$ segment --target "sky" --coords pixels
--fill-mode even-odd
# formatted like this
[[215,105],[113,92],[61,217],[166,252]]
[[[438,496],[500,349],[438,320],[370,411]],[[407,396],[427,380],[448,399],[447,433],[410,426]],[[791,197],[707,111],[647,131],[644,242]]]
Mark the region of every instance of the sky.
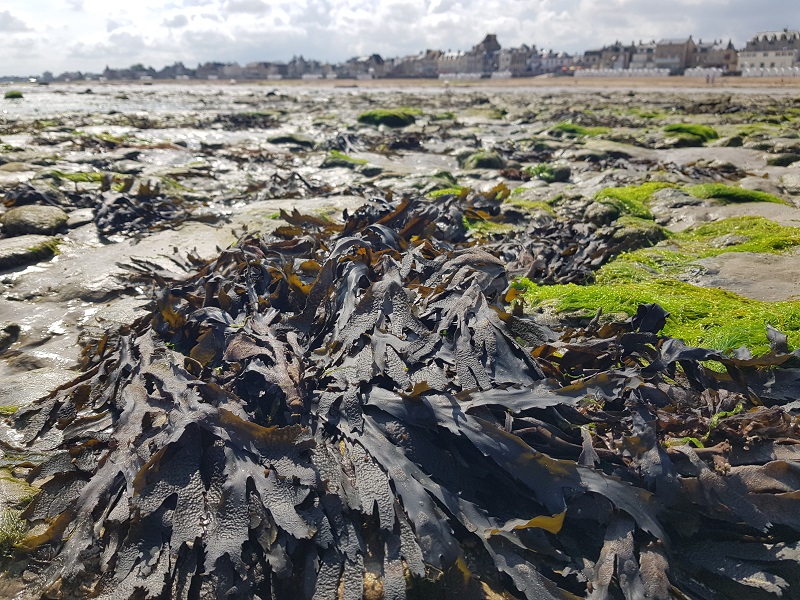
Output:
[[800,29],[800,3],[796,0],[564,0],[68,0],[4,0],[0,5],[0,75],[38,75],[47,69],[56,74],[66,71],[100,72],[107,66],[122,68],[140,63],[157,69],[180,60],[189,68],[206,61],[237,62],[242,65],[255,61],[286,61],[297,55],[336,63],[358,55],[377,53],[389,57],[419,53],[422,49],[465,50],[480,42],[486,33],[496,33],[502,47],[529,45],[573,53],[619,40],[624,42],[693,36],[695,40],[732,39],[738,49],[758,31]]

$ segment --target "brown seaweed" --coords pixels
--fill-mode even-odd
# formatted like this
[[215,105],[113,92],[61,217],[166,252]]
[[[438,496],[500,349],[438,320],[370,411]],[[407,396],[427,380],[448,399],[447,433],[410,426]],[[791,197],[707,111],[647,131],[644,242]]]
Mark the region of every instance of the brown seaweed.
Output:
[[[366,579],[378,580],[386,598],[425,597],[425,581],[445,579],[444,597],[457,597],[483,582],[512,596],[531,598],[797,598],[799,528],[798,359],[779,332],[770,332],[774,350],[763,358],[692,348],[658,334],[667,315],[658,305],[643,306],[629,321],[568,330],[558,337],[509,305],[509,268],[531,247],[512,239],[478,245],[463,225],[464,214],[503,218],[493,194],[430,200],[379,198],[347,217],[343,227],[297,213],[282,215],[302,236],[247,237],[183,280],[163,282],[152,311],[92,357],[82,377],[14,416],[19,447],[53,452],[29,477],[43,489],[23,514],[35,528],[24,544],[39,578],[27,592],[30,597],[233,598],[362,598]],[[533,223],[527,230],[532,245],[568,239],[558,226],[538,239]],[[573,264],[558,262],[558,272],[585,272],[586,257]]]

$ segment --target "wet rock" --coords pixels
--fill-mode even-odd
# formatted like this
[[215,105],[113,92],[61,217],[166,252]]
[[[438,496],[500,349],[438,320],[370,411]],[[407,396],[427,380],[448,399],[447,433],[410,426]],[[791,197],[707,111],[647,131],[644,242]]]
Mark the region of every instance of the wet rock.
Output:
[[3,226],[4,233],[11,236],[16,236],[29,234],[40,235],[53,235],[66,227],[68,216],[62,209],[53,206],[25,205],[10,209],[0,217],[0,222]]
[[704,287],[724,289],[753,299],[771,302],[783,301],[800,295],[800,262],[796,253],[788,255],[763,254],[747,252],[728,252],[715,257],[702,259],[697,262],[702,271],[693,275],[691,283]]
[[42,368],[8,375],[0,378],[0,406],[13,407],[23,407],[27,406],[37,399],[45,396],[62,385],[74,379],[77,371],[55,368]]
[[468,169],[503,169],[506,165],[506,160],[496,152],[492,151],[481,151],[471,154],[463,160],[463,168]]
[[270,143],[278,145],[291,145],[306,148],[312,148],[315,146],[315,142],[312,138],[298,134],[283,134],[285,135],[274,136],[267,139]]
[[794,163],[800,161],[800,154],[794,153],[786,153],[784,154],[780,154],[776,156],[772,156],[767,158],[766,163],[769,166],[777,166],[784,167]]
[[382,174],[384,171],[384,169],[378,166],[372,165],[364,165],[357,170],[362,174],[367,177],[375,177]]
[[6,270],[28,264],[37,262],[51,258],[55,253],[58,241],[55,237],[38,235],[25,235],[6,239],[0,239],[0,270]]
[[18,340],[21,329],[18,323],[4,322],[6,323],[0,323],[0,354],[6,350]]
[[608,225],[619,218],[620,214],[619,210],[612,205],[600,202],[592,202],[587,208],[584,217],[586,220],[599,226]]

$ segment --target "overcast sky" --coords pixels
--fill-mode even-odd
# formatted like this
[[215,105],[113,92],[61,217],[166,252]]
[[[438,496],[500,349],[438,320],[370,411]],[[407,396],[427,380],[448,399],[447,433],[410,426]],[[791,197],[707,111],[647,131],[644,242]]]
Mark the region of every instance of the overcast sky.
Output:
[[139,62],[159,68],[181,60],[188,68],[210,60],[245,63],[253,61],[287,60],[296,55],[337,62],[356,55],[378,53],[385,57],[412,54],[426,48],[464,50],[479,42],[486,32],[496,33],[503,47],[534,44],[541,49],[574,52],[620,40],[625,42],[692,35],[697,39],[731,38],[738,48],[758,31],[800,28],[800,2],[794,0],[518,0],[4,0],[0,5],[0,75],[34,75],[48,69],[57,74],[66,70],[100,72],[106,65],[123,68]]

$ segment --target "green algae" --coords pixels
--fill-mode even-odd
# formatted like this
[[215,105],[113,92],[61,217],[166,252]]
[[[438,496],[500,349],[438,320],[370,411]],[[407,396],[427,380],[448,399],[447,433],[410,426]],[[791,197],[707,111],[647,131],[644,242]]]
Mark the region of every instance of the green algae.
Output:
[[[761,217],[737,217],[702,225],[678,234],[671,234],[669,247],[653,247],[622,254],[597,271],[595,284],[586,286],[569,285],[539,286],[524,279],[519,281],[526,289],[524,297],[531,306],[580,317],[592,317],[599,308],[606,314],[635,314],[639,303],[658,303],[671,313],[663,333],[682,339],[691,345],[700,345],[726,351],[745,345],[755,353],[767,352],[769,348],[765,327],[769,324],[789,335],[790,344],[800,346],[800,301],[766,302],[746,298],[724,290],[698,287],[676,279],[690,270],[696,260],[729,252],[780,253],[800,247],[800,228],[782,226]],[[714,245],[724,239],[725,245]]]
[[702,199],[714,199],[726,203],[757,202],[769,202],[789,205],[789,203],[782,199],[769,193],[716,183],[708,183],[685,187],[685,191],[693,196]]
[[463,219],[463,223],[466,229],[471,232],[473,236],[480,238],[488,237],[494,234],[506,234],[513,231],[514,227],[509,224],[504,224],[482,219],[470,220],[465,216]]
[[533,178],[541,180],[548,183],[559,182],[568,182],[571,175],[571,169],[565,165],[553,165],[545,163],[540,163],[526,167],[522,170]]
[[609,127],[588,127],[568,122],[560,122],[554,126],[551,131],[555,136],[568,135],[579,137],[595,137],[609,132]]
[[2,508],[0,511],[0,556],[7,558],[11,555],[15,546],[22,542],[27,533],[27,526],[21,517],[22,511],[14,509]]
[[44,178],[52,179],[58,182],[63,181],[70,181],[76,183],[94,183],[98,184],[102,182],[105,173],[97,172],[83,172],[67,173],[57,170],[53,170],[42,174],[41,177]]
[[637,186],[611,187],[602,189],[595,195],[595,199],[601,202],[615,207],[620,213],[644,219],[652,219],[653,216],[649,209],[649,202],[656,191],[670,187],[676,187],[675,184],[663,182],[647,182]]
[[[667,188],[678,188],[679,186],[673,183],[652,181],[635,186],[613,187],[605,188],[596,193],[595,200],[612,206],[618,210],[620,214],[647,219],[654,219],[650,209],[650,202],[655,192]],[[694,197],[702,199],[712,199],[725,203],[758,202],[767,202],[789,204],[783,199],[768,193],[715,183],[692,185],[681,188]]]
[[543,211],[556,218],[556,213],[550,205],[543,201],[529,201],[515,197],[517,189],[525,189],[523,188],[516,188],[508,199],[505,200],[506,203],[530,212]]
[[769,343],[766,336],[766,324],[770,325],[788,334],[790,344],[797,346],[800,342],[800,301],[764,302],[743,297],[733,293],[713,288],[702,288],[683,282],[667,278],[658,278],[647,281],[602,283],[586,286],[571,284],[551,286],[539,286],[527,280],[519,280],[527,288],[523,298],[533,307],[548,308],[558,313],[569,313],[589,319],[601,308],[605,314],[624,313],[631,316],[636,314],[638,305],[645,303],[657,303],[670,313],[663,331],[665,335],[682,339],[688,344],[728,351],[745,345],[756,354],[769,352]]
[[681,246],[685,252],[692,253],[699,258],[711,257],[728,252],[781,253],[800,246],[800,228],[781,225],[764,217],[742,216],[709,223],[694,227],[679,234],[674,235],[673,240]]
[[671,137],[675,137],[690,136],[695,138],[704,143],[720,138],[718,132],[713,128],[707,125],[687,123],[676,123],[665,126],[664,130],[667,135]]
[[444,188],[431,191],[426,195],[427,198],[432,199],[438,198],[442,196],[449,195],[453,195],[457,196],[464,197],[471,191],[471,188],[463,186],[454,186],[452,187]]
[[341,167],[353,169],[368,164],[368,160],[355,158],[337,150],[330,150],[328,155],[323,162],[321,166],[323,168],[328,168]]
[[377,126],[382,125],[396,128],[405,127],[416,122],[416,116],[423,114],[420,109],[408,107],[400,107],[392,109],[373,109],[360,114],[356,120],[360,123]]

